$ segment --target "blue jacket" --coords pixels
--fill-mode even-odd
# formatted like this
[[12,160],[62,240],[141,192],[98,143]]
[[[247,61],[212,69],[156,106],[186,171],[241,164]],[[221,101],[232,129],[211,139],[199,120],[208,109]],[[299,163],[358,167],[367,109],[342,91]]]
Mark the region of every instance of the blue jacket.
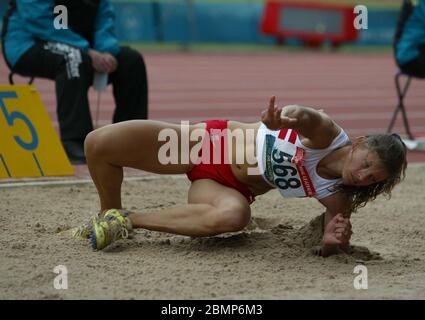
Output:
[[[22,55],[39,40],[64,43],[81,49],[86,52],[90,47],[89,41],[70,29],[55,29],[53,24],[54,18],[54,12],[55,0],[16,0],[17,7],[10,16],[4,41],[4,49],[7,61],[13,67]],[[119,51],[118,41],[115,35],[114,24],[115,15],[110,0],[100,0],[95,22],[92,49],[102,52],[108,52],[116,56]]]
[[411,14],[406,21],[404,27],[403,32],[399,41],[396,47],[396,56],[397,62],[401,65],[405,64],[417,58],[420,53],[419,48],[421,45],[425,45],[425,0],[419,0],[413,10]]

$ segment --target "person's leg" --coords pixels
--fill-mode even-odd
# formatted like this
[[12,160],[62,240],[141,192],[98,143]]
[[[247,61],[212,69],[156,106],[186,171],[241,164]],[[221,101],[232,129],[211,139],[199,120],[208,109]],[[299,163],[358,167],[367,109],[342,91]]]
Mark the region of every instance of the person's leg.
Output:
[[[58,53],[65,55],[66,67],[66,72],[59,73],[56,77],[56,94],[58,102],[57,109],[61,132],[61,137],[63,141],[79,141],[83,147],[84,140],[88,133],[93,130],[92,120],[90,112],[88,96],[88,90],[92,84],[94,71],[90,57],[86,53],[74,48],[69,47],[62,53]],[[70,49],[70,53],[66,52]]]
[[110,74],[110,81],[113,86],[113,94],[115,99],[116,107],[113,118],[113,122],[115,123],[127,120],[140,119],[148,119],[148,84],[146,68],[144,60],[141,54],[135,50],[127,47],[122,47],[117,57],[118,67],[114,73]]
[[[190,143],[188,150],[182,150],[180,143],[181,129],[180,125],[166,123],[157,121],[143,120],[133,120],[109,125],[98,129],[90,133],[87,137],[85,143],[85,150],[89,171],[98,191],[100,199],[101,211],[113,208],[118,209],[122,208],[121,197],[121,186],[123,179],[123,167],[130,167],[154,173],[175,174],[183,174],[189,171],[193,166],[191,163],[180,163],[180,159],[185,158],[189,159],[189,155],[184,155],[185,152],[189,152],[190,148],[198,142],[195,141]],[[179,144],[177,147],[178,153],[177,157],[178,163],[172,164],[162,164],[158,156],[160,148],[164,145],[165,141],[159,141],[159,135],[161,131],[167,129],[173,131],[176,135]],[[190,126],[190,130],[205,127],[204,123],[196,126]]]
[[77,160],[84,161],[83,144],[86,135],[93,129],[89,107],[87,93],[92,81],[93,70],[91,66],[91,62],[88,56],[80,50],[64,44],[52,43],[38,42],[22,56],[13,69],[13,72],[26,76],[31,76],[50,79],[55,81],[56,85],[57,108],[61,139],[68,154],[72,160]]
[[190,187],[188,199],[188,204],[144,214],[133,213],[128,216],[134,228],[142,228],[154,231],[158,231],[189,236],[211,236],[227,232],[233,232],[241,230],[249,223],[250,217],[250,207],[246,199],[242,194],[235,190],[208,179],[195,180]]
[[90,240],[92,248],[96,250],[102,250],[116,240],[128,237],[129,232],[134,228],[144,228],[150,230],[197,237],[212,236],[223,233],[241,231],[250,221],[250,208],[247,199],[236,190],[229,188],[209,179],[202,179],[193,182],[189,192],[189,204],[179,206],[145,214],[135,213],[127,213],[113,209],[106,212],[103,218],[93,219],[88,236]]
[[[144,120],[133,120],[107,126],[96,130],[88,135],[85,144],[89,170],[97,188],[101,204],[101,212],[100,217],[91,219],[88,237],[94,249],[101,250],[116,240],[127,236],[132,227],[191,236],[210,236],[222,233],[241,230],[250,220],[250,208],[247,200],[242,194],[235,190],[208,179],[197,180],[193,182],[189,191],[189,203],[159,211],[144,214],[132,213],[114,210],[121,209],[121,186],[123,179],[123,167],[131,167],[155,173],[181,174],[189,172],[194,166],[190,163],[180,163],[181,159],[190,159],[190,153],[195,144],[202,144],[201,140],[191,142],[186,150],[179,145],[176,151],[178,163],[174,164],[165,164],[160,162],[159,157],[160,148],[164,146],[164,142],[158,140],[161,130],[168,130],[167,136],[170,136],[170,128],[175,134],[176,142],[181,143],[182,129],[179,125],[175,125],[163,122]],[[199,124],[188,128],[189,135],[196,129],[204,129],[206,124]],[[202,131],[200,137],[205,137]]]

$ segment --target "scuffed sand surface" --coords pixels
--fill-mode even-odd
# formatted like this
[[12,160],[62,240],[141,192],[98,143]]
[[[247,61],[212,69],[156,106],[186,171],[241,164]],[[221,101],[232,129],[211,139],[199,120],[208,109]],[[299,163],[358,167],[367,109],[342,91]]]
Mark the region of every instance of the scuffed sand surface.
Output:
[[[424,193],[425,165],[409,167],[406,181],[396,188],[390,201],[380,198],[353,216],[353,252],[324,259],[311,254],[310,249],[320,238],[320,221],[317,217],[324,211],[315,199],[282,199],[276,191],[259,197],[252,207],[253,217],[249,226],[242,232],[207,238],[192,238],[142,230],[137,230],[133,239],[121,240],[102,252],[93,252],[86,241],[71,239],[69,229],[84,222],[89,215],[96,212],[98,203],[97,194],[93,184],[0,189],[0,299],[284,299],[388,299],[425,299],[425,198]],[[163,177],[123,183],[123,203],[129,209],[144,212],[184,203],[189,183],[185,178]],[[356,290],[353,285],[355,266],[363,263],[368,269],[368,290]],[[53,270],[56,265],[65,265],[68,271],[68,290],[56,290],[53,285],[56,275]]]

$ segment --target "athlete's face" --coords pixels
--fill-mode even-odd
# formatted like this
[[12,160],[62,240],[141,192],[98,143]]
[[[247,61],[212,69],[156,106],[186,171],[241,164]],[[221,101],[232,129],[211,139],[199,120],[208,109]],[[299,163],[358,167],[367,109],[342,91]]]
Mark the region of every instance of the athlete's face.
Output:
[[363,146],[364,137],[356,139],[356,140],[344,166],[342,176],[344,185],[361,186],[367,186],[386,180],[389,176],[389,174],[381,163],[378,155],[374,152]]

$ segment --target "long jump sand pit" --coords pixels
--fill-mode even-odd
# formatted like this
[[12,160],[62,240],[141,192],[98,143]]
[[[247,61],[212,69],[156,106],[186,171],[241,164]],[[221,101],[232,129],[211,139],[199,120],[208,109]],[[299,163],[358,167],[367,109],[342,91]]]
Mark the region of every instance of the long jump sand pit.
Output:
[[[425,215],[423,189],[425,181],[425,165],[413,165],[408,169],[406,181],[396,188],[390,201],[380,198],[352,216],[354,253],[324,258],[313,256],[309,249],[320,236],[315,219],[323,210],[314,199],[283,199],[275,192],[260,196],[252,207],[253,216],[251,224],[243,232],[208,238],[193,238],[138,230],[133,239],[121,240],[103,252],[93,252],[87,242],[70,238],[69,229],[78,225],[97,210],[97,194],[93,184],[0,188],[0,299],[251,299],[369,299],[374,298],[425,299]],[[123,203],[127,208],[144,212],[186,202],[187,179],[164,176],[123,182]],[[353,285],[355,277],[354,268],[363,263],[368,271],[368,289],[356,290]],[[58,290],[53,287],[56,275],[53,271],[58,264],[66,266],[68,273],[68,290]]]

